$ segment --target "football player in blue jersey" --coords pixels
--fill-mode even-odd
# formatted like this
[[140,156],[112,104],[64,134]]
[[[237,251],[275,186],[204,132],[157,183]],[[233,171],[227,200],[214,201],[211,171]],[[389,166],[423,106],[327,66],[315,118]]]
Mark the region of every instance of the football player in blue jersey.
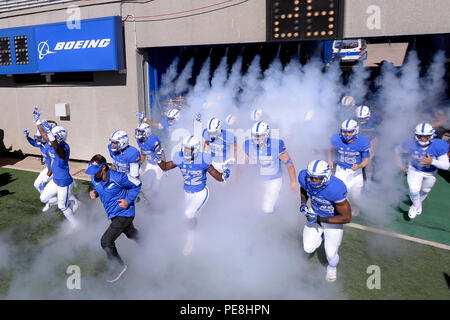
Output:
[[321,244],[323,239],[328,263],[327,269],[326,280],[332,282],[336,280],[337,274],[337,265],[339,261],[338,249],[342,241],[343,231],[343,224],[351,222],[351,208],[347,198],[347,189],[344,183],[339,179],[331,175],[331,169],[326,161],[316,160],[309,163],[307,169],[299,172],[298,181],[300,185],[300,197],[301,199],[300,212],[305,215],[307,222],[304,227],[303,232],[303,247],[305,252],[309,254],[313,253]]
[[108,145],[108,149],[114,165],[113,169],[117,171],[129,174],[133,177],[139,178],[139,172],[141,156],[139,150],[133,146],[129,145],[129,140],[128,136],[126,132],[122,130],[116,130],[112,135],[110,139],[110,144]]
[[119,254],[115,245],[115,240],[123,233],[130,239],[138,241],[139,237],[138,230],[134,227],[133,222],[135,215],[135,204],[134,204],[141,187],[141,182],[137,179],[127,174],[110,169],[105,159],[102,155],[98,154],[91,158],[86,174],[91,175],[91,179],[94,189],[90,191],[90,198],[94,200],[99,197],[102,202],[108,218],[112,222],[101,238],[101,246],[106,253],[109,262],[110,274],[107,280],[109,282],[116,282],[126,270],[127,266],[123,261]]
[[[434,128],[428,123],[423,122],[417,125],[415,129],[415,137],[408,139],[400,146],[396,148],[397,161],[404,172],[407,172],[407,180],[409,188],[409,192],[410,198],[413,203],[409,210],[408,215],[409,219],[413,219],[422,213],[422,204],[430,192],[436,181],[436,177],[437,169],[445,170],[449,170],[449,159],[448,155],[449,149],[449,144],[441,139],[434,138],[435,132]],[[403,161],[406,157],[407,161]]]
[[171,108],[167,113],[167,115],[161,122],[157,123],[154,122],[147,118],[146,118],[144,114],[139,112],[136,112],[136,117],[141,121],[145,123],[146,123],[152,127],[160,129],[170,129],[180,118],[180,111],[176,108]]
[[142,194],[147,201],[156,193],[157,193],[160,187],[160,183],[163,176],[163,171],[158,165],[158,161],[161,159],[165,159],[164,151],[158,138],[151,134],[151,130],[150,125],[142,121],[135,130],[135,137],[141,152],[141,163],[140,178],[142,182]]
[[[331,138],[331,147],[328,152],[328,163],[331,169],[334,167],[333,162],[333,153],[337,152],[337,163],[335,176],[343,181],[347,188],[351,200],[358,201],[360,197],[361,191],[364,184],[362,169],[367,166],[370,161],[370,142],[369,138],[359,134],[359,127],[357,121],[353,120],[345,120],[341,125],[340,134],[334,134]],[[354,203],[352,204],[353,210],[352,214],[356,217],[359,213],[359,208]]]
[[282,169],[281,162],[287,165],[290,181],[290,189],[296,193],[298,187],[294,165],[286,149],[284,141],[270,137],[270,129],[267,123],[260,121],[253,124],[251,131],[251,139],[244,141],[245,163],[254,164],[259,165],[259,175],[263,178],[264,190],[262,204],[262,211],[265,213],[273,213],[280,193],[282,182]]
[[209,197],[209,190],[206,185],[207,173],[214,177],[217,181],[226,181],[230,174],[230,169],[226,169],[221,173],[215,169],[212,163],[211,155],[207,153],[201,152],[201,147],[199,139],[193,136],[188,136],[183,139],[181,152],[176,153],[172,161],[159,160],[158,164],[162,170],[167,171],[177,167],[180,169],[184,180],[185,202],[185,209],[184,213],[188,221],[190,228],[187,238],[186,244],[183,250],[183,254],[187,255],[191,253],[193,247],[194,237],[194,229],[197,223],[197,217],[201,208],[205,205]]
[[356,102],[353,96],[352,96],[347,95],[342,97],[340,103],[336,118],[337,118],[339,122],[341,122],[348,119],[352,119],[354,117],[355,109]]
[[[27,130],[23,131],[28,142],[34,147],[40,148],[41,156],[42,154],[42,159],[45,164],[44,169],[40,172],[38,176],[35,180],[33,185],[37,191],[38,191],[41,195],[47,183],[52,179],[51,160],[49,154],[49,150],[50,146],[45,139],[43,139],[38,129],[37,128],[33,138],[29,137],[29,131]],[[48,203],[43,209],[43,212],[47,211],[49,207]]]
[[374,169],[375,159],[374,159],[377,142],[378,128],[381,125],[382,119],[378,114],[372,114],[370,108],[367,106],[363,105],[357,107],[355,111],[355,118],[358,123],[359,127],[359,133],[364,136],[370,139],[370,157],[368,165],[363,169],[365,175],[366,183],[366,187],[368,186],[367,182],[373,181],[374,175]]
[[74,181],[70,173],[69,165],[70,147],[65,141],[67,137],[67,131],[61,126],[56,126],[51,128],[47,121],[40,121],[40,112],[36,106],[33,112],[34,121],[42,137],[49,141],[51,148],[48,149],[51,160],[51,166],[53,178],[45,187],[40,197],[41,201],[47,205],[57,204],[59,208],[67,219],[71,224],[70,232],[77,226],[77,222],[73,215],[78,206],[78,200],[73,196],[72,191]]
[[235,163],[237,158],[238,148],[235,135],[229,130],[222,129],[222,122],[218,118],[214,117],[209,120],[209,121],[206,129],[203,130],[204,148],[205,153],[210,151],[212,159],[212,165],[218,170],[223,172],[227,166],[228,168]]

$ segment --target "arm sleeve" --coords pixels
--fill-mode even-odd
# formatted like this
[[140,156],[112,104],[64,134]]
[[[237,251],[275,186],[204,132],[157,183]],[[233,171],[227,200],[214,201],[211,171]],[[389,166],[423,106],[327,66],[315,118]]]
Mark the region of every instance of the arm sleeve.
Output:
[[286,148],[285,144],[283,140],[279,140],[279,154],[283,154],[282,153],[287,151]]
[[433,159],[431,164],[439,169],[444,170],[448,170],[450,167],[449,158],[447,154],[443,154],[436,159]]
[[28,142],[33,146],[35,147],[39,147],[35,140],[29,137],[27,137]]

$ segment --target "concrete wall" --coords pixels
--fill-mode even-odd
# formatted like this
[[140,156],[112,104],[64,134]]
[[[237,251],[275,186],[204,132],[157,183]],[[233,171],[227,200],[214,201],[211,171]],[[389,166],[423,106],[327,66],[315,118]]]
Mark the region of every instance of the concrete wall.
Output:
[[266,40],[266,0],[252,0],[244,1],[240,0],[218,1],[190,0],[166,0],[150,2],[145,4],[124,3],[123,8],[123,17],[130,15],[127,20],[136,26],[137,47],[148,47],[194,45],[240,43],[262,42]]
[[450,25],[449,20],[450,4],[450,0],[345,0],[344,27],[344,38],[372,37],[385,36],[431,34],[450,33]]

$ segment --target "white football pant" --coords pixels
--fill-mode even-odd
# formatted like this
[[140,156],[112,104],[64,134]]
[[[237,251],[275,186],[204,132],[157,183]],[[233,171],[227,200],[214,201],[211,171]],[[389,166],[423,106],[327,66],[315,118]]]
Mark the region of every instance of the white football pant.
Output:
[[262,211],[265,213],[273,213],[279,196],[282,184],[282,179],[280,176],[279,178],[264,180],[263,182],[263,186],[264,190],[262,202]]
[[201,209],[206,203],[209,197],[209,190],[207,186],[204,186],[206,187],[202,190],[198,192],[192,193],[185,192],[185,216],[189,219],[196,217]]
[[40,193],[42,193],[43,192],[39,189],[39,185],[43,182],[48,180],[46,179],[49,179],[47,175],[48,171],[48,169],[46,166],[40,173],[36,179],[35,178],[34,185],[35,189]]
[[411,200],[416,208],[420,208],[423,202],[434,185],[436,181],[436,177],[435,176],[437,171],[431,172],[423,172],[418,170],[411,166],[409,166],[407,174],[407,180],[409,188],[410,196]]
[[68,186],[64,187],[57,186],[52,179],[48,182],[40,196],[40,200],[45,204],[53,205],[57,204],[59,209],[63,212],[64,216],[68,219],[70,223],[74,224],[76,223],[73,214],[72,210],[69,204],[70,201],[77,201],[73,195],[71,191],[72,191],[73,183]]
[[336,177],[343,181],[346,186],[350,198],[353,198],[354,200],[358,200],[360,196],[364,182],[363,176],[362,169],[359,169],[355,171],[351,169],[345,169],[338,165],[336,167],[335,177]]
[[161,180],[163,176],[163,170],[157,165],[152,164],[147,162],[145,166],[141,167],[140,179],[142,183],[141,191],[146,199],[148,200],[156,193],[157,193],[160,187]]
[[303,232],[303,248],[306,253],[312,253],[318,248],[319,248],[322,242],[322,233],[324,236],[324,246],[327,259],[329,266],[335,268],[339,261],[338,249],[342,241],[343,233],[343,224],[337,224],[321,223],[322,226],[316,223],[307,222],[304,227]]

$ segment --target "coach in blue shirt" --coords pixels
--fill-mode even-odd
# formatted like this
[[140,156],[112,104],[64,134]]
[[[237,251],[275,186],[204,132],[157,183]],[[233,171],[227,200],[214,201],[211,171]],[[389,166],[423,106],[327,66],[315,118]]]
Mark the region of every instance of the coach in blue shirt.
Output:
[[85,173],[91,175],[92,183],[95,189],[90,192],[91,200],[100,197],[106,212],[107,216],[112,222],[101,238],[101,246],[106,251],[107,257],[111,265],[111,275],[107,282],[113,282],[117,281],[127,268],[120,256],[115,245],[115,240],[123,233],[130,239],[138,240],[138,230],[134,227],[133,222],[135,215],[135,207],[134,202],[141,189],[141,182],[127,174],[110,169],[105,159],[102,155],[98,154],[93,156]]

